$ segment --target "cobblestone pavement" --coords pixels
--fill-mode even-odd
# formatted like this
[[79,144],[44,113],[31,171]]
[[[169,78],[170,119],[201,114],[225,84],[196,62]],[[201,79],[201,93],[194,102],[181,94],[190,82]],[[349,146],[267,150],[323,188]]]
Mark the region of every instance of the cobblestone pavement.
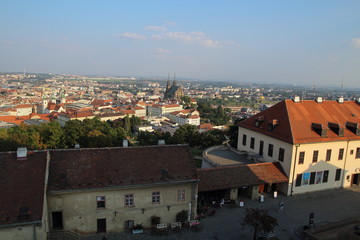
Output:
[[[245,207],[268,209],[270,214],[278,219],[279,226],[275,229],[277,237],[281,240],[300,240],[295,230],[300,228],[308,223],[310,212],[314,212],[314,223],[317,225],[338,221],[352,217],[360,217],[360,188],[356,187],[349,189],[338,189],[298,195],[291,197],[280,196],[276,199],[269,195],[265,195],[265,200],[262,204],[258,201],[248,199],[244,199]],[[157,239],[182,240],[243,240],[252,239],[252,233],[249,229],[240,227],[244,215],[245,209],[240,207],[230,208],[226,207],[216,209],[215,216],[205,218],[200,221],[203,227],[201,231],[196,232],[189,229],[183,229],[178,233],[169,231],[166,235],[158,236],[151,235],[150,230],[145,230],[143,234],[133,235],[127,232],[106,235],[107,240],[113,240],[117,239],[126,240],[153,240]],[[87,237],[86,240],[101,240],[104,235],[99,234]],[[281,214],[276,211],[281,201],[284,201],[284,210]]]

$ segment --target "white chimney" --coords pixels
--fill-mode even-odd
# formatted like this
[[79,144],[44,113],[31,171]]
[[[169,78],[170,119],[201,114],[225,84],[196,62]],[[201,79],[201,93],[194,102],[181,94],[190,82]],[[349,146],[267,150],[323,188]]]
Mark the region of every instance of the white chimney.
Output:
[[343,97],[339,97],[338,102],[340,103],[344,103],[344,98]]
[[299,103],[300,101],[300,97],[299,96],[295,96],[293,100],[295,103]]
[[17,158],[20,159],[26,159],[27,155],[27,148],[25,147],[18,147],[17,152]]
[[128,147],[128,140],[123,140],[123,147]]
[[322,103],[322,97],[317,97],[316,102],[318,103]]

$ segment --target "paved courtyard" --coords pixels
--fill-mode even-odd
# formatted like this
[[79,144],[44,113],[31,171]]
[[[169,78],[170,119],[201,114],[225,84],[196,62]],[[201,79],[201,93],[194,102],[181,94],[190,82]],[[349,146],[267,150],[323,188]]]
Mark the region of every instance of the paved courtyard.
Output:
[[[314,220],[315,225],[320,225],[328,223],[335,222],[352,217],[360,218],[360,187],[355,187],[350,189],[339,189],[322,191],[290,197],[280,196],[276,199],[269,195],[265,195],[265,200],[262,204],[261,202],[243,198],[245,207],[268,209],[270,214],[278,219],[279,226],[276,229],[276,236],[281,240],[299,240],[298,234],[296,230],[308,224],[310,211],[315,213]],[[246,228],[241,227],[241,223],[244,215],[245,209],[238,206],[235,208],[230,208],[226,207],[216,209],[215,216],[205,218],[200,221],[204,228],[201,231],[195,232],[188,229],[183,229],[178,233],[169,231],[166,235],[160,236],[151,235],[151,231],[147,230],[142,234],[138,235],[133,235],[127,232],[105,235],[108,240],[118,239],[127,240],[153,240],[158,239],[181,240],[227,240],[252,239],[252,233]],[[279,214],[276,210],[281,200],[285,203],[283,212]],[[88,240],[101,240],[104,235],[100,234],[85,238]]]

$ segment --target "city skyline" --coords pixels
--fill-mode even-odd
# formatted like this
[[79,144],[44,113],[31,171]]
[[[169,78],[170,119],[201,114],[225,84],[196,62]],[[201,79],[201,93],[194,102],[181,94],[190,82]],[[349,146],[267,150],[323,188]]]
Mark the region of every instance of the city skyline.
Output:
[[357,13],[360,3],[356,1],[311,1],[293,2],[279,1],[275,2],[263,1],[258,2],[232,1],[221,2],[209,1],[189,2],[185,1],[127,2],[108,1],[103,3],[93,1],[59,2],[33,1],[9,1],[0,3],[0,7],[5,10],[0,17],[1,24],[0,49],[0,71],[26,72],[43,72],[98,75],[158,76],[166,76],[168,72],[176,72],[177,78],[264,83],[288,83],[323,86],[339,86],[343,83],[344,88],[351,87],[359,87],[360,43],[360,17]]

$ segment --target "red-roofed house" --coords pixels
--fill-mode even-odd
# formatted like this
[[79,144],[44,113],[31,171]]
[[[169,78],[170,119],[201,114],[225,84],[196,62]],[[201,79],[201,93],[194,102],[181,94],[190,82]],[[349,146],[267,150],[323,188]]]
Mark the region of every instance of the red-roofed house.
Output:
[[20,239],[24,240],[41,239],[46,239],[47,223],[47,206],[45,186],[46,186],[46,174],[48,155],[46,151],[34,152],[27,152],[26,148],[19,148],[18,152],[4,153],[0,153],[0,239]]
[[166,223],[174,222],[178,212],[191,208],[191,219],[195,216],[197,205],[196,201],[197,189],[197,175],[194,163],[188,146],[171,146],[134,147],[93,149],[53,150],[51,154],[51,162],[49,170],[48,195],[48,205],[51,229],[64,229],[83,233],[112,232],[125,230],[130,225],[142,223],[144,227],[151,227],[150,217],[154,215],[161,217],[161,222]]
[[269,162],[280,162],[289,179],[289,183],[280,185],[280,190],[288,195],[333,188],[346,187],[353,185],[359,185],[360,181],[360,106],[359,101],[345,101],[341,98],[337,101],[324,101],[320,98],[313,100],[301,100],[297,96],[292,100],[285,100],[254,116],[239,123],[238,150],[245,151],[257,156],[260,161]]
[[148,107],[148,115],[151,116],[164,116],[169,113],[177,111],[181,111],[183,109],[182,105],[175,104],[167,105],[154,104],[149,106]]

